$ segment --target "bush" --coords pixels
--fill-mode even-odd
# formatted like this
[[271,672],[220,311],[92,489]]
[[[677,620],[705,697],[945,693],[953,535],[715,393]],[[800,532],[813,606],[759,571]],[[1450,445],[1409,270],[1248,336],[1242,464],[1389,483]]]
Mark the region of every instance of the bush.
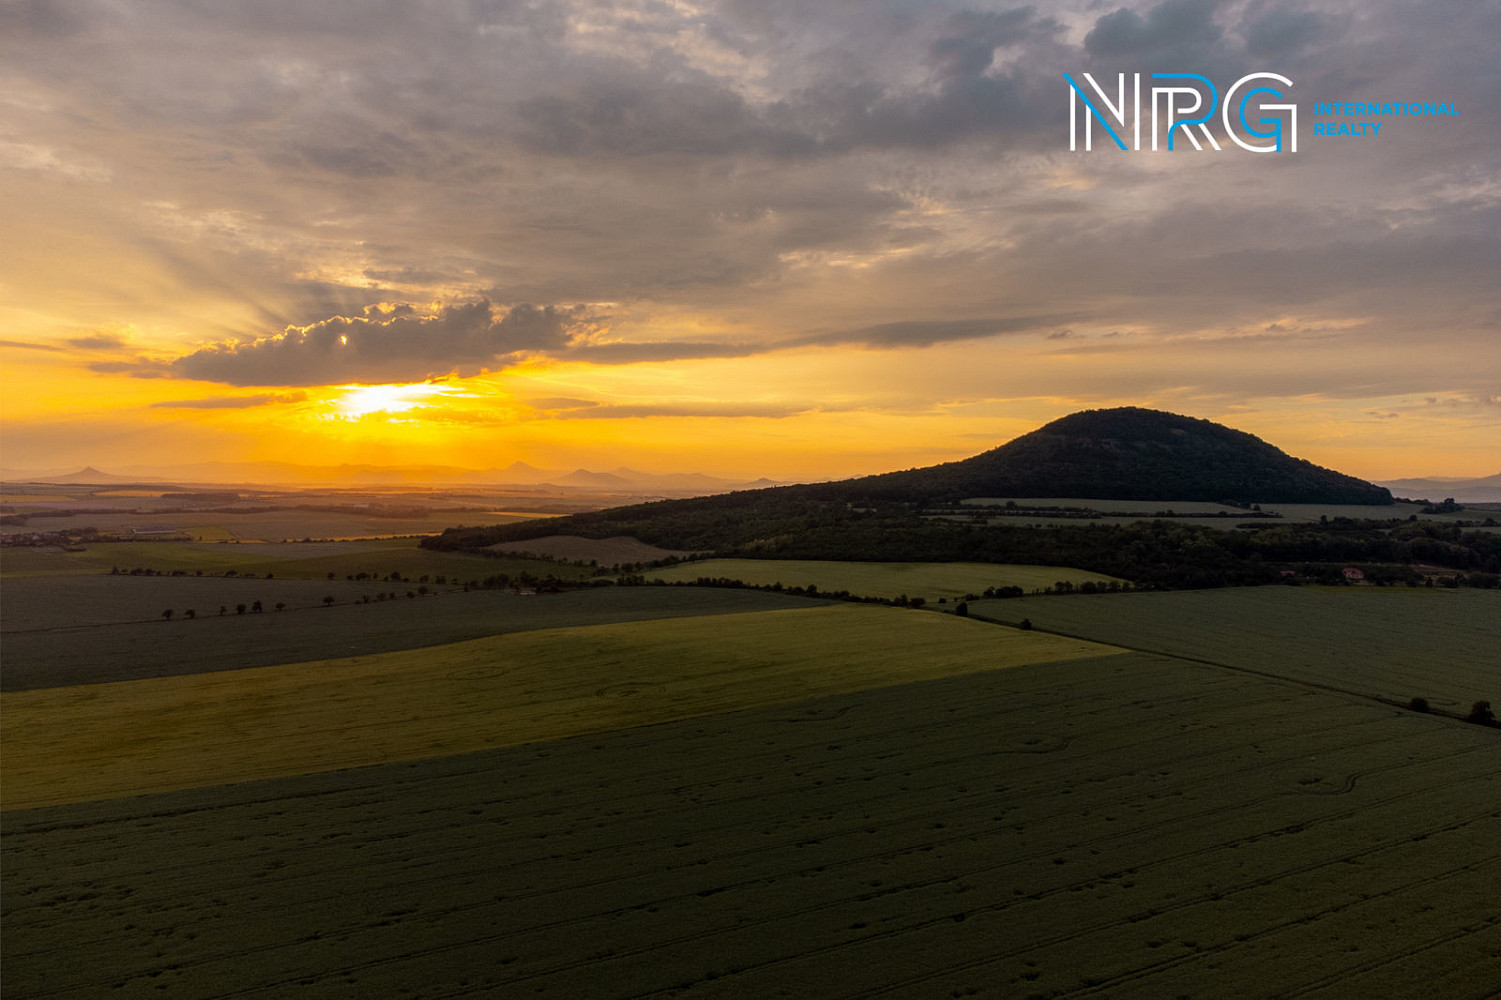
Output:
[[1466,721],[1480,725],[1497,726],[1497,721],[1489,701],[1481,700],[1474,703]]
[[1430,710],[1430,705],[1426,698],[1420,697],[1413,697],[1408,704],[1409,709],[1413,711],[1425,713]]

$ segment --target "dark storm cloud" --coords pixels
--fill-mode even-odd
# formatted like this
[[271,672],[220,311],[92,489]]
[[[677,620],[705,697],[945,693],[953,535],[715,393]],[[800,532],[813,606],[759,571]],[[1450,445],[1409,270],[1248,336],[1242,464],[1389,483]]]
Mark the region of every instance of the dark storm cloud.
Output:
[[493,366],[498,358],[528,352],[553,350],[564,347],[580,318],[574,310],[520,304],[497,319],[488,300],[445,308],[433,316],[415,315],[409,306],[387,311],[373,308],[361,317],[336,316],[308,326],[261,339],[205,348],[171,362],[171,368],[184,378],[245,386],[280,386],[421,381],[443,375],[473,373]]

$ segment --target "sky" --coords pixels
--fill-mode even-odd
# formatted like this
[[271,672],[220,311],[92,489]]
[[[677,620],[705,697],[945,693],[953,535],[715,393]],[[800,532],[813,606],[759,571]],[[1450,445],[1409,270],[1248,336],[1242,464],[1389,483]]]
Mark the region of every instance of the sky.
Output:
[[[1366,478],[1492,475],[1501,461],[1501,1],[1291,3],[1274,0],[1003,4],[901,0],[326,2],[0,2],[0,464],[11,469],[165,467],[213,461],[615,468],[813,480],[904,468],[973,455],[1077,409],[1138,404],[1225,422],[1305,458]],[[1069,75],[1111,82],[1124,73],[1197,72],[1224,90],[1248,72],[1277,72],[1299,111],[1297,153],[1224,149],[1121,150],[1096,131],[1092,150],[1069,150]],[[1316,117],[1315,102],[1446,102],[1458,115]],[[1381,122],[1376,136],[1315,135],[1315,122]]]

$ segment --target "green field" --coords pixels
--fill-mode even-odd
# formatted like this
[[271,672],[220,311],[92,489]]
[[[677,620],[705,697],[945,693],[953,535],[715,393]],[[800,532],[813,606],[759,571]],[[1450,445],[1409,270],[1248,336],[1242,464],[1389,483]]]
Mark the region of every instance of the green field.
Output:
[[567,579],[587,579],[592,570],[550,562],[421,549],[415,537],[336,542],[228,544],[154,541],[94,544],[79,552],[65,552],[59,549],[8,548],[0,558],[0,578],[108,573],[114,566],[126,570],[136,567],[165,571],[220,573],[233,569],[239,573],[274,574],[279,578],[324,579],[330,571],[338,577],[363,572],[384,576],[397,571],[403,576],[446,575],[464,580],[485,578],[496,573],[546,575]]
[[[977,508],[977,512],[1014,502],[1020,507],[1050,507],[1071,508],[1132,516],[1094,519],[1094,523],[1130,523],[1134,520],[1148,519],[1161,512],[1171,511],[1176,515],[1202,515],[1191,518],[1193,523],[1215,526],[1222,523],[1215,515],[1222,513],[1229,515],[1221,526],[1232,524],[1237,516],[1250,523],[1262,523],[1252,512],[1222,504],[1199,501],[1141,501],[1076,498],[973,498],[962,503]],[[1265,503],[1260,505],[1262,512],[1279,514],[1282,521],[1296,523],[1316,523],[1322,518],[1333,519],[1339,517],[1381,520],[1417,518],[1444,523],[1463,521],[1481,521],[1497,515],[1497,511],[1474,507],[1457,513],[1423,514],[1423,504],[1398,503],[1390,505],[1346,505]],[[1077,519],[1051,518],[1045,513],[1031,514],[1024,512],[999,519],[999,523],[1032,523],[1059,524],[1078,523]]]
[[1501,591],[1354,587],[1260,587],[1162,593],[1084,595],[975,602],[970,613],[1013,623],[1027,617],[1038,628],[1281,675],[1402,701],[1421,695],[1436,707],[1465,710],[1479,698],[1501,705]]
[[824,561],[736,559],[711,559],[652,570],[647,574],[654,579],[688,582],[704,577],[735,579],[760,587],[780,583],[787,588],[814,585],[825,593],[846,590],[855,596],[893,598],[903,595],[934,601],[939,597],[954,598],[983,591],[989,587],[1018,586],[1029,592],[1052,586],[1057,581],[1081,582],[1108,582],[1113,578],[1085,571],[1061,567],[968,563],[879,563]]
[[[65,998],[176,996],[563,996],[604,1000],[769,998],[1336,998],[1482,1000],[1501,984],[1501,733],[1395,704],[1417,695],[1459,714],[1476,698],[1501,703],[1501,592],[1464,589],[1312,587],[1029,597],[970,603],[972,617],[831,602],[749,589],[605,586],[551,595],[450,591],[419,599],[117,625],[107,616],[246,587],[296,598],[407,585],[319,580],[108,576],[96,572],[4,580],[3,823],[0,863],[5,995]],[[783,585],[855,590],[854,580],[934,601],[947,587],[1023,586],[1006,566],[711,561],[675,568],[689,575],[730,575],[704,566],[812,567],[833,577],[780,576]],[[282,567],[314,558],[305,546],[197,546],[256,554]],[[321,553],[402,555],[366,543]],[[1072,571],[1037,566],[1044,587]]]
[[551,996],[614,1000],[666,997],[993,997],[1483,999],[1501,982],[1501,923],[1493,891],[1501,872],[1501,752],[1493,732],[1270,680],[1139,653],[973,674],[463,756],[4,814],[5,992],[61,998],[181,996]]
[[1115,655],[1114,647],[896,608],[838,605],[824,607],[530,631],[414,650],[269,667],[0,694],[4,714],[5,806],[11,809],[140,794],[438,756],[662,722],[934,677],[1036,663]]
[[53,531],[91,526],[102,532],[173,528],[196,540],[215,542],[226,539],[247,542],[273,542],[306,538],[357,538],[439,533],[446,528],[463,524],[490,524],[524,520],[538,515],[432,509],[424,515],[404,516],[376,516],[356,510],[314,510],[293,508],[239,513],[177,511],[159,501],[154,505],[136,498],[122,498],[116,501],[120,506],[162,507],[149,513],[105,513],[81,512],[67,517],[30,516],[24,528],[8,527],[7,531]]
[[[751,590],[651,587],[606,587],[522,597],[506,591],[447,592],[413,600],[403,597],[382,603],[346,603],[375,591],[396,587],[404,596],[406,585],[155,578],[103,577],[8,581],[0,586],[8,629],[29,621],[32,631],[7,631],[3,636],[5,668],[0,674],[0,689],[10,691],[269,666],[307,660],[415,649],[519,631],[718,614],[824,606],[826,602]],[[217,616],[219,602],[206,606],[200,586],[223,588],[223,593],[242,602],[262,600],[266,613],[240,615]],[[138,616],[145,619],[134,624],[79,625],[81,621]],[[186,622],[179,612],[185,606],[196,606],[200,617]],[[160,611],[175,602],[179,615],[163,622]],[[340,603],[324,608],[321,596],[335,594]],[[275,601],[286,601],[289,610],[273,613]],[[178,588],[195,591],[185,599]]]
[[1066,498],[975,498],[963,501],[964,505],[979,507],[1004,506],[1012,502],[1023,508],[1055,507],[1130,514],[1149,517],[1157,513],[1170,510],[1177,514],[1211,514],[1226,513],[1232,515],[1247,513],[1244,509],[1217,503],[1198,501],[1145,501]]

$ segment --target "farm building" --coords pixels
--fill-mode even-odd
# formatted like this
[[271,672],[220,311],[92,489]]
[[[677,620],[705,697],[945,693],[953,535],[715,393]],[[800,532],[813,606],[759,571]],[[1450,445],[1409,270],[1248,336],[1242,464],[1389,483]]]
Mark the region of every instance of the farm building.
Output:
[[1365,575],[1361,569],[1352,567],[1347,567],[1342,570],[1344,578],[1348,581],[1364,581]]

